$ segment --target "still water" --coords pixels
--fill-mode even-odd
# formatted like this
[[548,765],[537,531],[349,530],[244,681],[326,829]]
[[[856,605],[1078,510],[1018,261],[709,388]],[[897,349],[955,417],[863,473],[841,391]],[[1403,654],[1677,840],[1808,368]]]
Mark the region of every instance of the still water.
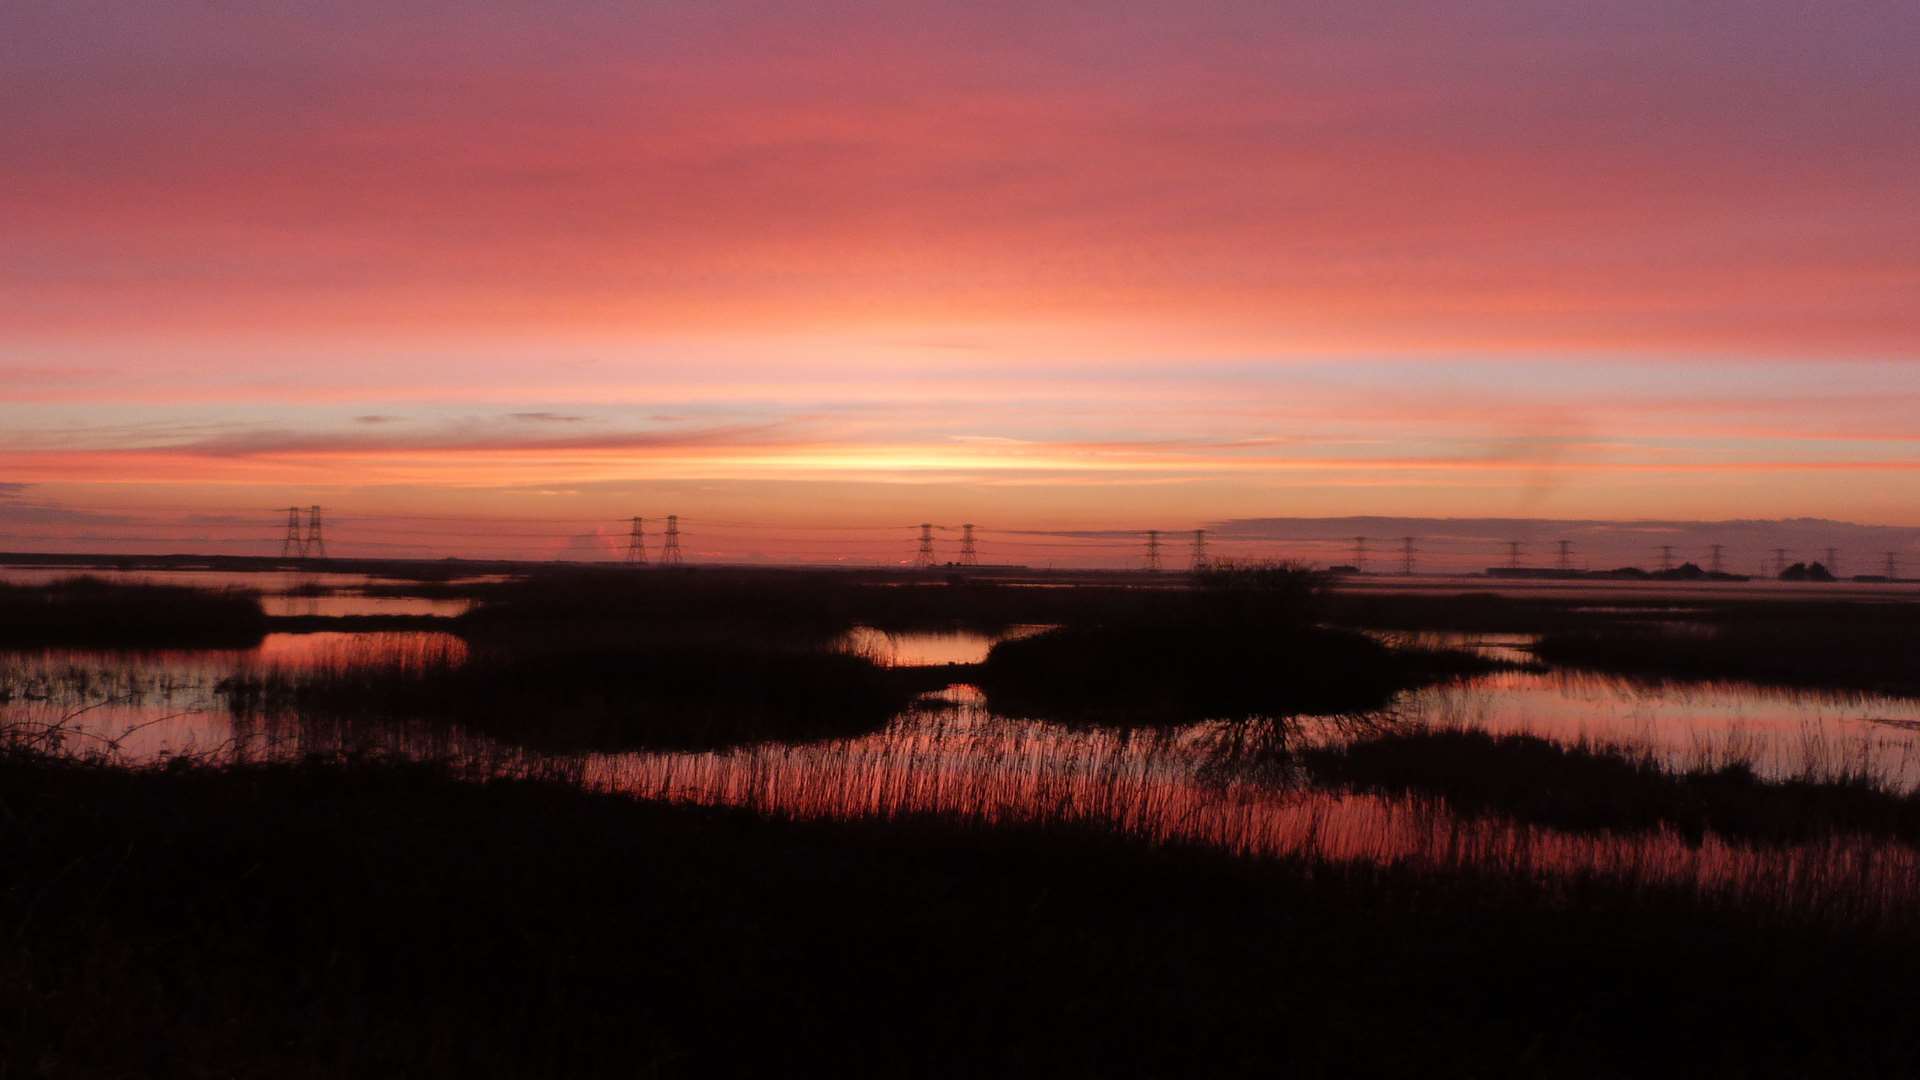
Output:
[[[1766,688],[1734,683],[1655,684],[1562,670],[1510,671],[1410,693],[1387,716],[1354,721],[1212,722],[1159,730],[1116,730],[995,715],[975,688],[960,683],[926,696],[874,735],[793,745],[763,744],[716,752],[634,752],[541,758],[476,735],[427,724],[234,717],[216,690],[221,679],[242,669],[353,665],[375,658],[464,656],[459,639],[434,633],[271,635],[254,649],[135,653],[52,650],[0,653],[0,721],[64,727],[67,747],[82,752],[107,748],[120,760],[138,763],[186,753],[256,761],[360,750],[436,759],[456,758],[505,770],[563,765],[589,786],[653,798],[741,806],[797,817],[884,817],[929,813],[991,822],[1090,820],[1156,839],[1198,842],[1244,852],[1445,863],[1497,858],[1506,866],[1633,872],[1758,887],[1781,876],[1809,890],[1832,874],[1860,873],[1861,859],[1920,891],[1920,856],[1895,845],[1855,851],[1838,842],[1767,852],[1661,834],[1581,836],[1513,823],[1457,820],[1432,801],[1357,795],[1303,785],[1284,751],[1302,744],[1350,737],[1356,727],[1399,720],[1652,745],[1677,765],[1735,752],[1777,775],[1861,762],[1899,784],[1920,784],[1920,700]],[[973,633],[886,634],[859,629],[844,644],[885,664],[977,663],[997,638]],[[1527,656],[1524,637],[1496,635],[1435,640],[1507,657]]]
[[[1868,755],[1877,766],[1906,783],[1920,784],[1920,700],[1829,691],[1776,689],[1735,682],[1652,683],[1560,668],[1502,672],[1405,694],[1392,711],[1394,720],[1656,746],[1678,765],[1720,749],[1742,749],[1775,775],[1795,774],[1810,764],[1831,763],[1834,754]],[[0,652],[0,717],[53,723],[82,708],[70,723],[93,738],[125,738],[119,750],[130,761],[244,745],[255,725],[232,719],[215,687],[228,675],[247,669],[345,666],[401,656],[464,656],[465,645],[453,635],[429,632],[269,634],[256,647],[236,650],[98,651],[55,649]],[[886,665],[970,664],[982,661],[995,641],[1045,630],[1033,625],[994,635],[967,631],[891,633],[859,627],[841,645]],[[969,686],[957,685],[901,716],[890,731],[870,738],[915,746],[957,737],[965,748],[979,724],[956,728],[953,713],[984,713],[984,703]],[[1421,644],[1470,648],[1502,659],[1528,659],[1531,640],[1523,635],[1422,635]],[[1056,748],[1095,737],[1086,729],[1061,729],[1036,721],[993,716],[995,728],[1028,733],[1041,745]],[[1163,742],[1170,747],[1208,727],[1175,728]],[[1079,761],[1079,755],[1064,752],[1057,761]]]
[[897,632],[857,626],[838,641],[839,648],[870,658],[882,666],[936,666],[950,664],[971,664],[983,662],[996,641],[1027,637],[1051,628],[1045,624],[1013,626],[999,635],[963,630]]

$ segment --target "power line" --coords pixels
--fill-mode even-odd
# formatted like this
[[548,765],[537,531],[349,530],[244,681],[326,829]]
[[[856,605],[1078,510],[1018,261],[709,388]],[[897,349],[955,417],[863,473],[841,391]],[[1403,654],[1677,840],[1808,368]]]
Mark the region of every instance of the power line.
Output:
[[[77,519],[90,533],[54,532],[62,522],[39,523],[47,532],[0,533],[34,545],[98,543],[103,551],[123,551],[127,545],[167,545],[170,550],[252,548],[266,556],[277,549],[283,559],[324,559],[344,541],[349,551],[392,552],[401,557],[425,557],[446,552],[524,552],[529,558],[620,558],[622,546],[633,549],[634,561],[656,562],[647,553],[644,520],[616,517],[543,519],[493,515],[373,514],[345,516],[318,505],[277,508],[279,537],[262,536],[260,510],[249,520],[204,520],[208,507],[179,507],[191,517],[138,521],[126,515],[160,510],[155,506],[110,508],[116,521]],[[818,558],[891,562],[884,553],[910,537],[929,542],[936,533],[952,536],[958,554],[948,553],[958,565],[977,565],[983,537],[1012,553],[1058,554],[1062,560],[1109,566],[1148,562],[1163,570],[1169,554],[1163,529],[1000,529],[977,524],[849,525],[684,519],[705,522],[719,535],[705,542],[711,555],[738,553],[752,561]],[[1333,549],[1346,546],[1357,569],[1372,569],[1373,558],[1393,542],[1364,536],[1219,535],[1206,528],[1190,530],[1193,566],[1206,566],[1223,552],[1295,555],[1338,561]],[[1527,541],[1455,535],[1427,538],[1427,554],[1437,545],[1443,570],[1498,544],[1503,546],[1506,566],[1524,568]],[[1556,540],[1554,565],[1569,573],[1574,567],[1575,540]],[[1716,576],[1727,571],[1727,547],[1717,542],[1701,553]],[[1398,538],[1400,571],[1415,573],[1415,537]],[[1792,550],[1779,546],[1760,574],[1784,572],[1792,559]],[[1659,568],[1670,571],[1679,562],[1674,545],[1657,545]],[[1838,575],[1842,569],[1838,546],[1821,548],[1827,570]],[[590,530],[565,531],[569,521],[591,526]],[[1898,577],[1897,558],[1889,558],[1889,578]],[[936,553],[924,565],[937,564]]]

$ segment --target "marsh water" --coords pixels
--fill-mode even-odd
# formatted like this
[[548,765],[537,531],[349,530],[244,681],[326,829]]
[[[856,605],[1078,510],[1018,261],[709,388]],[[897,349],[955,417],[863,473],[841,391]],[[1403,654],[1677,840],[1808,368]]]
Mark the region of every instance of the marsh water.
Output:
[[[348,723],[291,716],[236,716],[218,690],[228,675],[263,669],[353,665],[402,657],[463,660],[466,646],[449,633],[273,633],[250,649],[126,651],[39,650],[0,652],[0,718],[59,728],[68,746],[138,764],[181,754],[258,761],[357,751],[470,762],[505,771],[560,768],[591,787],[663,799],[740,806],[800,817],[884,817],[928,813],[996,822],[1091,820],[1159,839],[1194,841],[1244,852],[1442,860],[1494,857],[1544,867],[1660,866],[1680,877],[1763,881],[1790,871],[1802,885],[1853,866],[1855,856],[1827,844],[1818,851],[1763,852],[1669,835],[1574,835],[1511,823],[1460,822],[1433,800],[1377,797],[1315,787],[1292,765],[1291,750],[1392,724],[1418,723],[1652,746],[1676,766],[1739,756],[1775,777],[1859,766],[1904,786],[1920,785],[1920,700],[1716,682],[1657,683],[1562,669],[1507,670],[1407,693],[1375,717],[1210,722],[1158,729],[1069,726],[995,713],[960,670],[947,688],[923,696],[880,730],[858,737],[709,751],[538,755],[445,725],[374,718]],[[936,667],[980,662],[998,639],[1045,629],[1019,626],[1003,633],[851,631],[838,645],[882,664]],[[1502,660],[1530,661],[1533,639],[1523,635],[1428,634],[1415,643],[1469,649]],[[1920,876],[1920,857],[1883,844],[1872,857],[1877,872]],[[369,579],[322,582],[326,599],[356,604]]]
[[[1764,850],[1665,833],[1580,835],[1511,822],[1457,819],[1435,800],[1355,794],[1311,786],[1289,766],[1289,749],[1398,721],[1453,723],[1558,736],[1650,740],[1678,764],[1735,748],[1783,775],[1814,764],[1863,761],[1906,784],[1920,780],[1920,701],[1781,690],[1738,684],[1645,685],[1624,679],[1561,671],[1505,672],[1407,694],[1388,715],[1373,718],[1203,723],[1159,730],[1069,726],[993,713],[977,690],[960,682],[920,699],[880,731],[864,736],[794,744],[765,743],[719,751],[537,755],[443,725],[378,719],[349,722],[231,715],[216,688],[225,676],[248,668],[351,664],[400,655],[458,658],[465,648],[457,638],[436,633],[274,635],[248,650],[111,653],[52,650],[0,654],[1,713],[11,720],[65,725],[72,750],[106,750],[128,763],[199,754],[226,760],[278,760],[364,751],[477,764],[491,772],[563,771],[589,787],[658,799],[741,807],[792,817],[879,818],[932,814],[997,824],[1085,820],[1157,840],[1195,842],[1270,857],[1302,854],[1408,863],[1498,865],[1524,873],[1630,873],[1639,879],[1726,888],[1801,890],[1787,901],[1817,903],[1827,882],[1871,877],[1876,895],[1903,897],[1920,878],[1920,856],[1903,846],[1861,840]],[[854,636],[867,654],[898,662],[965,663],[982,657],[995,639],[985,634],[893,634],[863,631]],[[1460,642],[1498,651],[1523,649],[1525,640],[1502,637]]]
[[[1625,741],[1658,746],[1678,765],[1715,749],[1743,749],[1776,775],[1796,774],[1819,755],[1866,755],[1891,777],[1920,784],[1920,700],[1830,691],[1777,689],[1736,682],[1651,683],[1624,677],[1550,668],[1499,672],[1404,694],[1380,720],[1535,733],[1568,740]],[[267,634],[257,647],[234,650],[95,651],[60,649],[0,651],[0,707],[17,719],[51,722],[65,719],[84,739],[119,739],[119,753],[130,761],[219,750],[249,751],[259,724],[231,717],[217,689],[221,679],[244,670],[367,663],[402,655],[464,657],[465,645],[451,633],[409,632]],[[1100,741],[1099,730],[988,714],[978,692],[959,682],[902,713],[889,729],[845,748],[868,754],[893,744],[920,754],[926,746],[957,738],[960,760],[973,756],[973,737],[985,729],[1058,750],[1062,768],[1083,757],[1069,748]],[[998,639],[1035,633],[1044,627],[1021,627],[999,634],[962,631],[891,633],[860,627],[846,636],[841,645],[886,665],[936,666],[979,662]],[[1419,643],[1467,648],[1501,659],[1528,659],[1531,639],[1523,635],[1420,635]],[[1203,724],[1167,730],[1149,740],[1178,759],[1178,747],[1220,726]],[[1289,733],[1335,737],[1340,733],[1310,719],[1288,722]],[[298,753],[299,742],[276,744]]]

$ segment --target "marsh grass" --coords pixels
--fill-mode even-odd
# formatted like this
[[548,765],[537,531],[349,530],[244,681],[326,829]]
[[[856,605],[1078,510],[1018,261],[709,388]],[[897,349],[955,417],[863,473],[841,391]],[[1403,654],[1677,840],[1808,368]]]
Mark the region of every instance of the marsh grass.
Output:
[[[0,1075],[842,1075],[1547,1074],[1914,1075],[1920,1062],[1907,994],[1920,949],[1920,872],[1911,792],[1890,788],[1868,759],[1807,751],[1803,776],[1763,780],[1747,747],[1721,746],[1676,770],[1635,748],[1406,728],[1390,713],[1356,711],[1407,685],[1484,670],[1487,661],[1321,628],[1329,613],[1318,580],[1286,567],[1225,567],[1193,589],[1089,592],[794,578],[770,588],[764,575],[563,573],[485,590],[489,603],[460,621],[465,639],[386,641],[295,667],[245,667],[220,687],[237,729],[258,735],[224,756],[114,769],[0,710]],[[972,667],[890,670],[827,645],[849,626],[947,625],[962,620],[1064,623]],[[109,666],[0,679],[68,730],[89,703],[143,690],[137,670]],[[1024,694],[1076,723],[1035,723],[992,715]],[[956,677],[980,680],[992,708],[962,688],[906,703]]]
[[868,658],[831,649],[705,639],[658,642],[627,648],[498,649],[430,641],[415,649],[343,657],[300,669],[241,670],[220,684],[220,692],[236,716],[283,713],[338,717],[420,719],[450,723],[526,747],[565,752],[638,748],[696,749],[767,740],[799,741],[876,731],[911,700],[912,688],[901,676],[881,669]]
[[453,766],[375,762],[120,771],[19,754],[0,754],[0,857],[8,887],[0,890],[0,1070],[86,1074],[578,1076],[615,1074],[1172,1075],[1244,1073],[1486,1075],[1490,1057],[1524,1062],[1517,1072],[1586,1075],[1728,1072],[1744,1075],[1908,1074],[1920,1059],[1904,993],[1920,948],[1911,917],[1912,860],[1839,845],[1787,854],[1741,852],[1753,865],[1707,889],[1691,885],[1675,861],[1706,859],[1699,847],[1630,848],[1600,871],[1540,875],[1553,844],[1539,829],[1433,826],[1417,853],[1373,862],[1337,857],[1327,839],[1266,857],[1237,858],[1174,841],[1151,845],[1086,818],[992,827],[904,811],[888,819],[784,821],[773,815],[591,795],[565,773],[518,780],[474,777]]
[[1365,634],[1318,624],[1326,599],[1326,577],[1296,564],[1221,561],[1193,577],[1192,589],[1158,595],[1148,606],[1107,610],[1031,636],[997,642],[977,676],[993,705],[1004,712],[1062,721],[1164,726],[1217,718],[1364,713],[1386,707],[1401,690],[1440,680],[1492,670],[1501,665],[1463,652],[1390,648]]
[[1424,795],[1442,799],[1454,813],[1474,818],[1496,816],[1578,832],[1674,833],[1696,844],[1711,834],[1731,840],[1759,844],[1798,844],[1852,835],[1920,843],[1920,793],[1894,785],[1864,757],[1838,763],[1825,753],[1803,750],[1804,770],[1797,776],[1768,779],[1755,768],[1753,748],[1705,753],[1678,770],[1652,748],[1585,740],[1559,741],[1524,733],[1493,734],[1468,728],[1418,728],[1391,730],[1366,738],[1312,747],[1300,755],[1302,765],[1315,779],[1361,793],[1391,796]]
[[1163,726],[1216,718],[1241,718],[1297,714],[1344,715],[1384,709],[1405,689],[1500,669],[1505,664],[1461,651],[1391,647],[1357,632],[1311,626],[1180,620],[1172,622],[1069,626],[994,645],[978,677],[994,707],[1004,713],[1078,722]]
[[1556,889],[1551,883],[1603,878],[1625,888],[1683,890],[1797,918],[1893,921],[1920,892],[1920,854],[1904,843],[1843,828],[1806,830],[1798,841],[1693,833],[1659,820],[1638,829],[1584,829],[1469,808],[1457,812],[1434,791],[1410,787],[1374,792],[1315,785],[1314,750],[1390,729],[1383,720],[1216,722],[1182,730],[1034,727],[961,706],[932,723],[905,723],[890,735],[796,747],[761,745],[713,755],[614,755],[589,759],[581,778],[589,787],[657,801],[746,808],[767,816],[799,820],[898,821],[929,817],[987,827],[1068,825],[1160,844],[1197,844],[1250,857],[1409,867],[1506,876]]
[[1681,633],[1657,628],[1565,631],[1544,635],[1535,646],[1536,655],[1547,662],[1658,679],[1684,680],[1735,679],[1766,685],[1839,688],[1878,693],[1920,695],[1920,623],[1862,614],[1843,617],[1735,620],[1714,624],[1704,632]]
[[963,628],[992,631],[1016,625],[1124,617],[1143,618],[1190,605],[1187,591],[1084,584],[1060,589],[1018,588],[966,576],[946,578],[904,577],[896,573],[717,568],[649,569],[545,568],[511,580],[450,587],[450,592],[479,602],[461,621],[472,638],[522,636],[530,629],[574,636],[603,632],[609,627],[640,627],[691,633],[707,628],[751,636],[780,635],[824,641],[860,625],[888,631]]
[[267,620],[256,592],[232,589],[216,590],[175,585],[109,582],[98,578],[76,577],[41,585],[0,584],[0,647],[82,647],[198,648],[242,647],[257,643],[266,632]]

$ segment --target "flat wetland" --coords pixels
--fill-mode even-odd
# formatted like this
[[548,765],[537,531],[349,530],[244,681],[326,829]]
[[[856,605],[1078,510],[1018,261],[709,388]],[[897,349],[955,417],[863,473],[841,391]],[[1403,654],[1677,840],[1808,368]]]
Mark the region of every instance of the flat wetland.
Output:
[[1920,596],[1898,590],[1739,585],[1574,590],[1325,577],[1293,566],[1223,565],[1204,575],[1068,575],[1051,582],[953,574],[565,567],[495,572],[128,570],[74,583],[79,568],[0,569],[0,728],[6,732],[0,915],[19,930],[0,972],[6,1072],[138,1073],[192,1052],[204,1074],[1214,1073],[1563,1075],[1887,1073],[1920,1068],[1920,1039],[1893,1007],[1920,952]]

